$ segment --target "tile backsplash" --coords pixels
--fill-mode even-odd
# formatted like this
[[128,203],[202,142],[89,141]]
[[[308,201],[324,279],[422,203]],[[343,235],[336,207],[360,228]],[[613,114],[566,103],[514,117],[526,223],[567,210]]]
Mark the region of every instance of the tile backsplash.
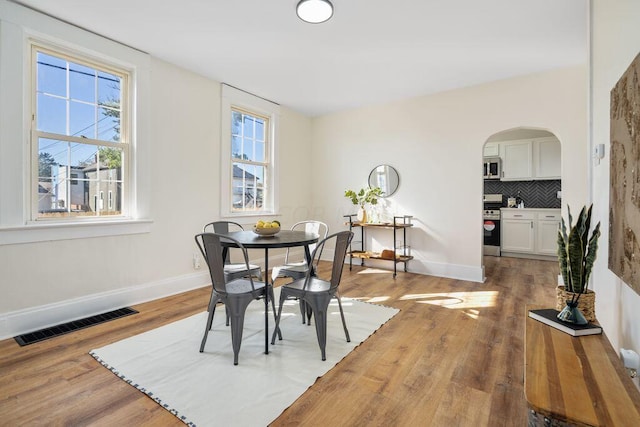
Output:
[[525,208],[561,208],[562,200],[557,198],[557,192],[561,190],[561,180],[513,181],[484,180],[484,194],[503,194],[505,202],[508,197],[513,196],[517,196],[519,191],[524,203]]

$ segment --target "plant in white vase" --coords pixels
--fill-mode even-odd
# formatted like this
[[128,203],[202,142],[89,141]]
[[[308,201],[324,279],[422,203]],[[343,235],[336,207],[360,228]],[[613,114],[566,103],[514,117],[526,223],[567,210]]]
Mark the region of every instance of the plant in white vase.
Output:
[[358,216],[357,217],[359,222],[367,222],[367,217],[366,208],[368,204],[375,205],[378,203],[378,197],[381,197],[383,193],[382,189],[378,187],[369,187],[367,188],[363,188],[356,192],[352,190],[345,190],[344,196],[350,199],[353,204],[359,206]]

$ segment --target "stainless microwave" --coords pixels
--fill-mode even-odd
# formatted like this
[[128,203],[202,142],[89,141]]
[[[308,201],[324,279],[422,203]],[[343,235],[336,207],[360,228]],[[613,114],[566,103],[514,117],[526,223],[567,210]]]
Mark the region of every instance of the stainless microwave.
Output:
[[484,179],[500,179],[502,175],[501,158],[497,157],[484,157],[483,162],[483,175]]

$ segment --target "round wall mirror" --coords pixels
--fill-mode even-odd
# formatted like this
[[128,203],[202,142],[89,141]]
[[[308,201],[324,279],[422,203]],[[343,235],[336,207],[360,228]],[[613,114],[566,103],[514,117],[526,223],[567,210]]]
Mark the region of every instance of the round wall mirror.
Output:
[[378,187],[382,189],[383,193],[381,197],[385,198],[390,196],[396,192],[399,186],[399,175],[396,169],[392,166],[383,164],[376,167],[370,173],[368,180],[369,188]]

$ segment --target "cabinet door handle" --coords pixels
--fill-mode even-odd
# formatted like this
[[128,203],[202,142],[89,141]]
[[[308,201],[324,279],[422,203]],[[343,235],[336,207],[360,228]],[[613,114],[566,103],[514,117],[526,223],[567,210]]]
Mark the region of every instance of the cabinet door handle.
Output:
[[522,217],[523,215],[518,214],[514,214],[514,217]]
[[533,228],[533,221],[531,221],[530,223],[532,230]]
[[547,215],[544,217],[549,218],[555,218],[555,216],[553,215]]

